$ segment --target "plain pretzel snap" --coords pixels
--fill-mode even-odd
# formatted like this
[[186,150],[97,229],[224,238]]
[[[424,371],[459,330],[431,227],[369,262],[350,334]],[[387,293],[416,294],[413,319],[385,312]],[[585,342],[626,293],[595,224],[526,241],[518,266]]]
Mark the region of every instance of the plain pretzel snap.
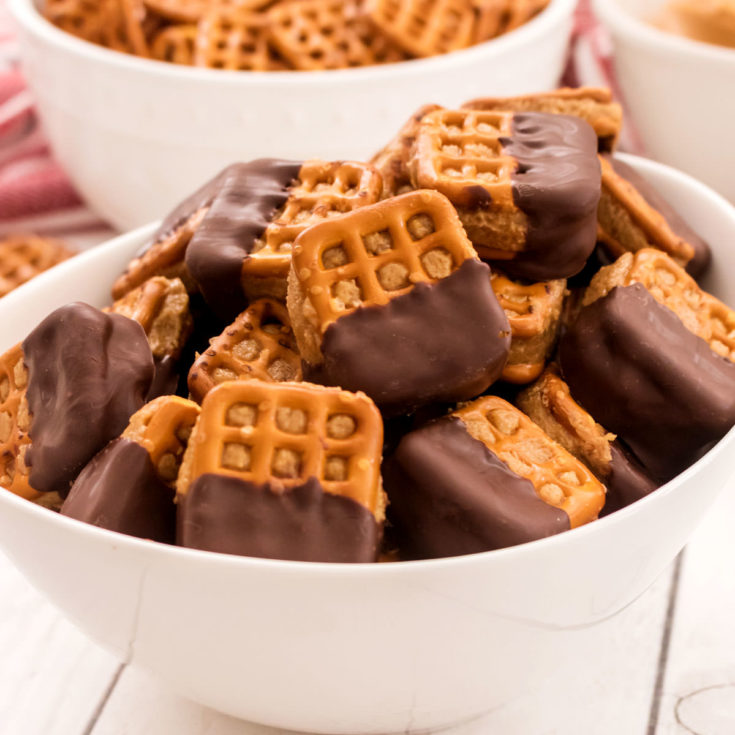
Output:
[[133,289],[139,286],[153,276],[164,276],[170,278],[180,278],[190,294],[196,291],[196,285],[189,274],[184,261],[187,246],[207,212],[208,207],[201,207],[183,222],[154,242],[132,260],[125,271],[113,284],[112,293],[113,299],[119,299]]
[[580,87],[582,88],[562,88],[547,92],[504,98],[480,98],[465,103],[462,108],[488,111],[539,112],[577,116],[587,121],[593,128],[597,136],[600,151],[609,152],[614,149],[622,127],[622,107],[614,101],[610,90],[606,88]]
[[349,0],[295,0],[297,1],[277,3],[268,13],[268,23],[269,39],[282,56],[296,69],[305,70],[334,69],[373,65],[401,61],[406,58],[406,54],[386,37],[369,27],[361,13],[360,3]]
[[612,264],[601,269],[593,278],[582,301],[585,306],[604,296],[617,286],[629,286],[635,283],[641,283],[657,301],[675,313],[689,331],[705,340],[716,354],[735,362],[735,312],[712,295],[702,290],[691,276],[666,253],[652,248],[645,248],[634,253],[626,253]]
[[154,358],[160,359],[166,356],[178,358],[193,328],[192,318],[189,311],[189,296],[181,280],[177,278],[169,279],[162,276],[154,276],[116,301],[108,311],[133,319],[140,324],[146,333]]
[[63,30],[87,41],[99,44],[103,42],[103,34],[106,18],[106,2],[98,0],[47,0],[44,5],[44,16],[55,25]]
[[289,196],[284,206],[276,215],[243,263],[243,280],[253,277],[267,277],[286,278],[290,266],[293,243],[298,235],[312,225],[364,206],[377,202],[380,197],[382,186],[381,176],[373,167],[363,163],[346,161],[327,162],[318,160],[304,162],[299,172],[297,181],[289,188]]
[[541,373],[554,347],[559,329],[562,306],[566,290],[566,283],[564,279],[535,283],[525,283],[510,279],[494,270],[491,278],[492,286],[500,304],[508,318],[511,329],[511,344],[509,357],[502,375],[504,380],[518,384],[528,383],[536,379]]
[[260,381],[237,381],[224,383],[210,391],[204,399],[201,414],[193,431],[180,473],[177,488],[179,495],[185,495],[193,482],[202,475],[211,473],[241,479],[258,485],[267,484],[276,492],[302,485],[311,478],[316,478],[325,492],[349,498],[369,509],[378,522],[383,520],[384,504],[380,478],[380,466],[383,434],[381,414],[366,395],[302,383],[268,383]]
[[218,384],[231,380],[256,379],[268,381],[301,381],[301,359],[297,349],[288,314],[284,305],[272,299],[260,299],[252,304],[220,335],[212,339],[209,347],[192,365],[188,379],[189,389],[194,400],[201,402],[209,391]]
[[475,18],[470,0],[366,0],[364,7],[367,18],[375,28],[389,38],[405,51],[419,57],[426,57],[445,53],[467,47],[471,43]]
[[194,61],[197,32],[197,27],[193,25],[173,25],[163,29],[154,37],[151,47],[151,54],[152,58],[162,61],[184,65],[193,65]]
[[200,412],[200,406],[193,401],[170,395],[160,397],[146,404],[133,415],[128,426],[121,437],[135,442],[145,448],[160,479],[170,486],[174,487],[180,466],[191,432]]
[[572,529],[596,519],[605,502],[605,488],[595,477],[589,469],[553,440],[527,416],[510,404],[497,396],[485,396],[459,409],[452,414],[464,423],[469,434],[482,443],[511,469],[514,473],[531,481],[539,497],[547,503],[568,513]]
[[0,240],[0,297],[5,295],[22,284],[44,271],[74,255],[64,244],[57,240],[31,235],[13,235]]
[[199,22],[194,57],[195,65],[220,69],[254,71],[266,71],[272,69],[275,63],[274,55],[267,38],[267,19],[265,15],[246,7],[213,5],[211,10],[201,18]]
[[681,265],[686,266],[695,254],[694,247],[673,231],[663,214],[652,207],[634,185],[618,174],[609,160],[602,155],[600,159],[602,174],[602,194],[598,211],[598,238],[607,248],[614,257],[648,246],[655,247],[665,252]]
[[433,191],[416,191],[357,210],[342,217],[313,226],[298,237],[293,253],[293,273],[305,294],[304,315],[323,333],[331,323],[361,307],[383,305],[409,291],[418,283],[433,283],[450,275],[467,259],[476,259],[476,253],[466,237],[453,207],[445,197]]
[[28,376],[21,345],[17,344],[0,357],[0,485],[20,496],[32,500],[39,498],[42,494],[31,487],[29,483],[29,469],[25,462],[26,452],[31,443],[29,432],[30,426],[30,416],[26,396]]

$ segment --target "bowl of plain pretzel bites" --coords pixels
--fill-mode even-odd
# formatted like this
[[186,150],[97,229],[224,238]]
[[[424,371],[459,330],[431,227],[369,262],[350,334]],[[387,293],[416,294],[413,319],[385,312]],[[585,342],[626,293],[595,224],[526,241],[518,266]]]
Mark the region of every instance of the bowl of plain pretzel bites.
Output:
[[[123,0],[40,0],[11,0],[8,5],[19,26],[24,69],[54,153],[84,197],[98,213],[122,231],[153,220],[187,193],[232,161],[268,156],[335,159],[370,156],[412,112],[429,99],[452,106],[479,94],[518,94],[554,86],[563,71],[575,0],[463,0],[375,2],[373,23],[348,0],[313,0],[272,4],[245,3],[252,11],[238,10],[239,3],[216,3],[223,17],[193,20],[208,3]],[[182,46],[198,48],[203,67],[159,60],[154,52],[176,61]],[[280,47],[265,38],[266,26],[279,36]],[[280,23],[264,23],[265,12],[277,12]],[[499,35],[469,46],[473,37]]]
[[226,713],[281,728],[336,734],[429,731],[532,697],[542,682],[599,675],[599,663],[588,655],[607,621],[636,600],[677,555],[720,490],[731,482],[735,426],[735,208],[703,185],[661,164],[614,153],[622,115],[603,89],[560,90],[505,98],[481,96],[455,108],[424,104],[367,161],[266,158],[232,162],[190,192],[162,220],[62,263],[0,300],[0,545],[24,573],[86,633],[127,662],[146,668],[180,693]]

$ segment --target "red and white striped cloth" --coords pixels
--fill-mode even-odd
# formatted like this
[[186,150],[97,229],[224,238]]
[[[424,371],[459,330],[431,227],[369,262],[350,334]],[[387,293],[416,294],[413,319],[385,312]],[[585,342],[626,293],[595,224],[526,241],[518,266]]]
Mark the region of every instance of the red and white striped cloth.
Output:
[[[18,65],[18,53],[12,22],[6,11],[4,0],[0,0],[0,235],[19,232],[31,232],[60,237],[80,247],[96,243],[113,234],[111,229],[85,206],[62,169],[54,160],[43,135],[30,93],[27,89]],[[572,87],[581,84],[610,85],[617,94],[612,68],[610,42],[594,19],[589,0],[580,0],[576,14],[574,30],[567,68],[562,81]],[[628,150],[638,149],[630,135],[623,143]]]

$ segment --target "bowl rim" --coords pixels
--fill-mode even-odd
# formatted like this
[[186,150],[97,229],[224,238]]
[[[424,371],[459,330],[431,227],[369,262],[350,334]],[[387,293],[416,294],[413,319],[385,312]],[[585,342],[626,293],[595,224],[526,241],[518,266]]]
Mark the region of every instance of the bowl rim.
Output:
[[[366,576],[399,575],[452,569],[474,564],[502,564],[564,544],[581,542],[586,535],[599,533],[598,529],[621,524],[643,507],[662,502],[665,497],[675,492],[692,477],[714,461],[735,442],[735,426],[717,444],[687,469],[649,495],[622,509],[591,523],[548,537],[515,546],[460,556],[386,563],[334,563],[279,560],[240,556],[193,549],[142,539],[101,528],[58,514],[0,488],[0,510],[5,503],[15,510],[44,522],[58,524],[85,537],[91,542],[97,541],[128,549],[132,552],[160,554],[189,563],[211,563],[237,569],[269,570],[273,573],[303,573],[326,574],[336,577],[360,575]],[[72,274],[80,260],[104,257],[105,251],[132,240],[137,244],[156,229],[157,222],[145,226],[121,235],[58,265],[7,295],[0,309],[7,305],[12,309],[15,300],[23,302],[26,290],[43,287],[45,280],[51,280],[67,271]],[[735,205],[693,177],[666,165],[636,155],[616,154],[644,175],[648,172],[660,173],[688,188],[697,190],[700,196],[708,199],[735,223]]]
[[621,8],[619,0],[592,0],[595,13],[605,26],[612,31],[614,35],[619,35],[639,45],[657,49],[673,56],[679,56],[685,53],[693,58],[715,62],[723,62],[735,66],[735,50],[682,36],[658,28],[629,11]]
[[571,16],[578,0],[551,0],[548,6],[528,22],[497,38],[463,49],[437,56],[373,66],[331,70],[253,72],[192,67],[139,57],[103,47],[76,37],[52,24],[39,11],[34,0],[5,0],[11,15],[21,27],[59,50],[85,58],[92,62],[134,73],[139,72],[165,80],[212,82],[216,80],[224,84],[246,84],[261,85],[320,84],[331,81],[358,82],[375,81],[402,76],[412,76],[459,67],[500,56],[510,47],[530,45],[537,39],[564,22],[566,16]]

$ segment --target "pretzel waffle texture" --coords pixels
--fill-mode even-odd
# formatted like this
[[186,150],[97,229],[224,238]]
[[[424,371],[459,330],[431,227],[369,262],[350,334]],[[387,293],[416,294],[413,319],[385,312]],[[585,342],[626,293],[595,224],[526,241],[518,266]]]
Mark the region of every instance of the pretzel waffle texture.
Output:
[[540,375],[555,345],[561,321],[562,306],[566,290],[566,279],[535,283],[525,283],[510,279],[506,276],[494,271],[491,278],[493,289],[507,317],[511,328],[511,344],[509,357],[502,374],[503,380],[518,384],[530,383]]
[[604,477],[609,474],[612,457],[610,445],[615,438],[614,434],[609,433],[584,409],[573,399],[568,386],[560,376],[555,368],[550,366],[546,369],[538,380],[519,394],[517,400],[518,405],[544,432],[592,470],[599,477]]
[[197,27],[193,25],[175,25],[163,29],[154,37],[151,47],[151,54],[152,58],[162,61],[190,66],[194,64],[197,34]]
[[365,207],[338,218],[315,225],[300,235],[294,246],[289,283],[288,308],[302,357],[312,363],[319,363],[321,337],[331,323],[361,307],[382,305],[409,291],[418,283],[433,283],[450,275],[467,259],[477,256],[465,234],[453,207],[445,197],[435,191],[416,191]]
[[189,391],[194,400],[201,402],[207,393],[218,384],[232,380],[257,379],[271,382],[300,381],[302,376],[300,355],[297,350],[286,306],[274,300],[262,299],[253,303],[220,335],[212,339],[209,347],[192,365],[188,378]]
[[412,150],[421,119],[429,113],[442,109],[439,105],[427,104],[419,108],[407,121],[402,127],[399,132],[386,146],[373,156],[370,162],[381,174],[383,181],[383,197],[387,198],[408,192],[414,188],[411,179],[409,165]]
[[131,417],[129,424],[121,437],[140,444],[148,453],[159,478],[171,487],[175,487],[179,469],[191,432],[200,412],[200,406],[193,401],[176,396],[169,395],[160,397],[146,404]]
[[694,247],[674,232],[662,214],[652,207],[633,185],[615,171],[612,165],[605,157],[601,155],[602,187],[600,203],[598,210],[598,240],[604,243],[609,253],[614,257],[618,257],[626,252],[639,250],[645,247],[655,247],[665,252],[679,264],[685,266],[695,255]]
[[207,207],[202,207],[172,231],[153,243],[142,254],[135,257],[113,285],[112,294],[113,299],[117,300],[153,276],[161,276],[180,279],[189,293],[196,292],[197,288],[185,265],[184,258],[187,246],[207,211]]
[[583,87],[579,88],[562,88],[552,91],[506,98],[480,98],[465,103],[462,108],[483,111],[508,111],[519,112],[530,111],[571,115],[577,116],[587,121],[593,128],[598,137],[600,152],[610,152],[615,148],[622,126],[622,107],[613,100],[610,90],[606,88]]
[[349,0],[296,0],[277,4],[268,12],[269,38],[275,48],[295,69],[304,70],[334,69],[373,65],[401,61],[407,58],[406,53],[380,33],[374,33],[365,21],[361,13],[360,3]]
[[474,14],[470,0],[366,0],[364,8],[367,17],[374,28],[384,34],[406,52],[419,57],[428,57],[464,48],[471,44],[474,25]]
[[638,283],[642,284],[657,301],[675,313],[689,331],[705,340],[716,354],[735,362],[735,312],[712,295],[702,290],[691,276],[667,254],[654,248],[645,248],[634,253],[626,253],[611,265],[603,268],[594,276],[584,296],[583,305],[589,304],[604,296],[617,286],[623,287]]
[[44,271],[72,256],[73,252],[58,240],[31,235],[13,235],[0,240],[0,297],[5,295],[27,281]]
[[269,45],[266,32],[267,22],[265,15],[238,6],[214,5],[199,23],[194,56],[195,65],[228,70],[257,71],[269,71],[277,65]]
[[284,283],[290,266],[293,243],[298,235],[313,224],[379,201],[382,188],[382,176],[372,167],[363,163],[344,161],[328,162],[317,160],[304,162],[299,172],[298,181],[289,189],[289,197],[281,211],[277,213],[243,264],[243,287],[250,296],[254,295],[253,279],[264,278],[283,279]]
[[497,396],[485,396],[464,406],[452,414],[461,420],[471,436],[481,442],[515,473],[531,481],[539,497],[547,503],[565,511],[569,517],[572,528],[585,524],[597,518],[605,500],[605,488],[584,465],[558,444],[521,411]]
[[260,485],[267,483],[275,493],[300,485],[310,478],[316,478],[325,492],[350,498],[370,510],[378,522],[383,520],[385,503],[380,478],[380,465],[383,433],[380,413],[367,396],[305,383],[269,383],[254,380],[227,382],[211,390],[204,399],[201,414],[192,433],[179,475],[177,490],[179,495],[185,495],[190,485],[203,474],[212,473],[234,477]]
[[31,487],[29,483],[29,469],[25,462],[25,456],[31,441],[29,433],[30,427],[30,416],[26,396],[28,374],[24,364],[24,358],[21,345],[17,344],[0,357],[0,444],[2,464],[0,466],[0,485],[20,496],[32,500],[39,498],[42,494]]
[[192,318],[189,311],[189,297],[182,281],[178,278],[170,279],[160,276],[154,276],[116,301],[109,311],[120,314],[140,323],[146,333],[154,357],[160,359],[166,356],[178,358],[193,328]]

